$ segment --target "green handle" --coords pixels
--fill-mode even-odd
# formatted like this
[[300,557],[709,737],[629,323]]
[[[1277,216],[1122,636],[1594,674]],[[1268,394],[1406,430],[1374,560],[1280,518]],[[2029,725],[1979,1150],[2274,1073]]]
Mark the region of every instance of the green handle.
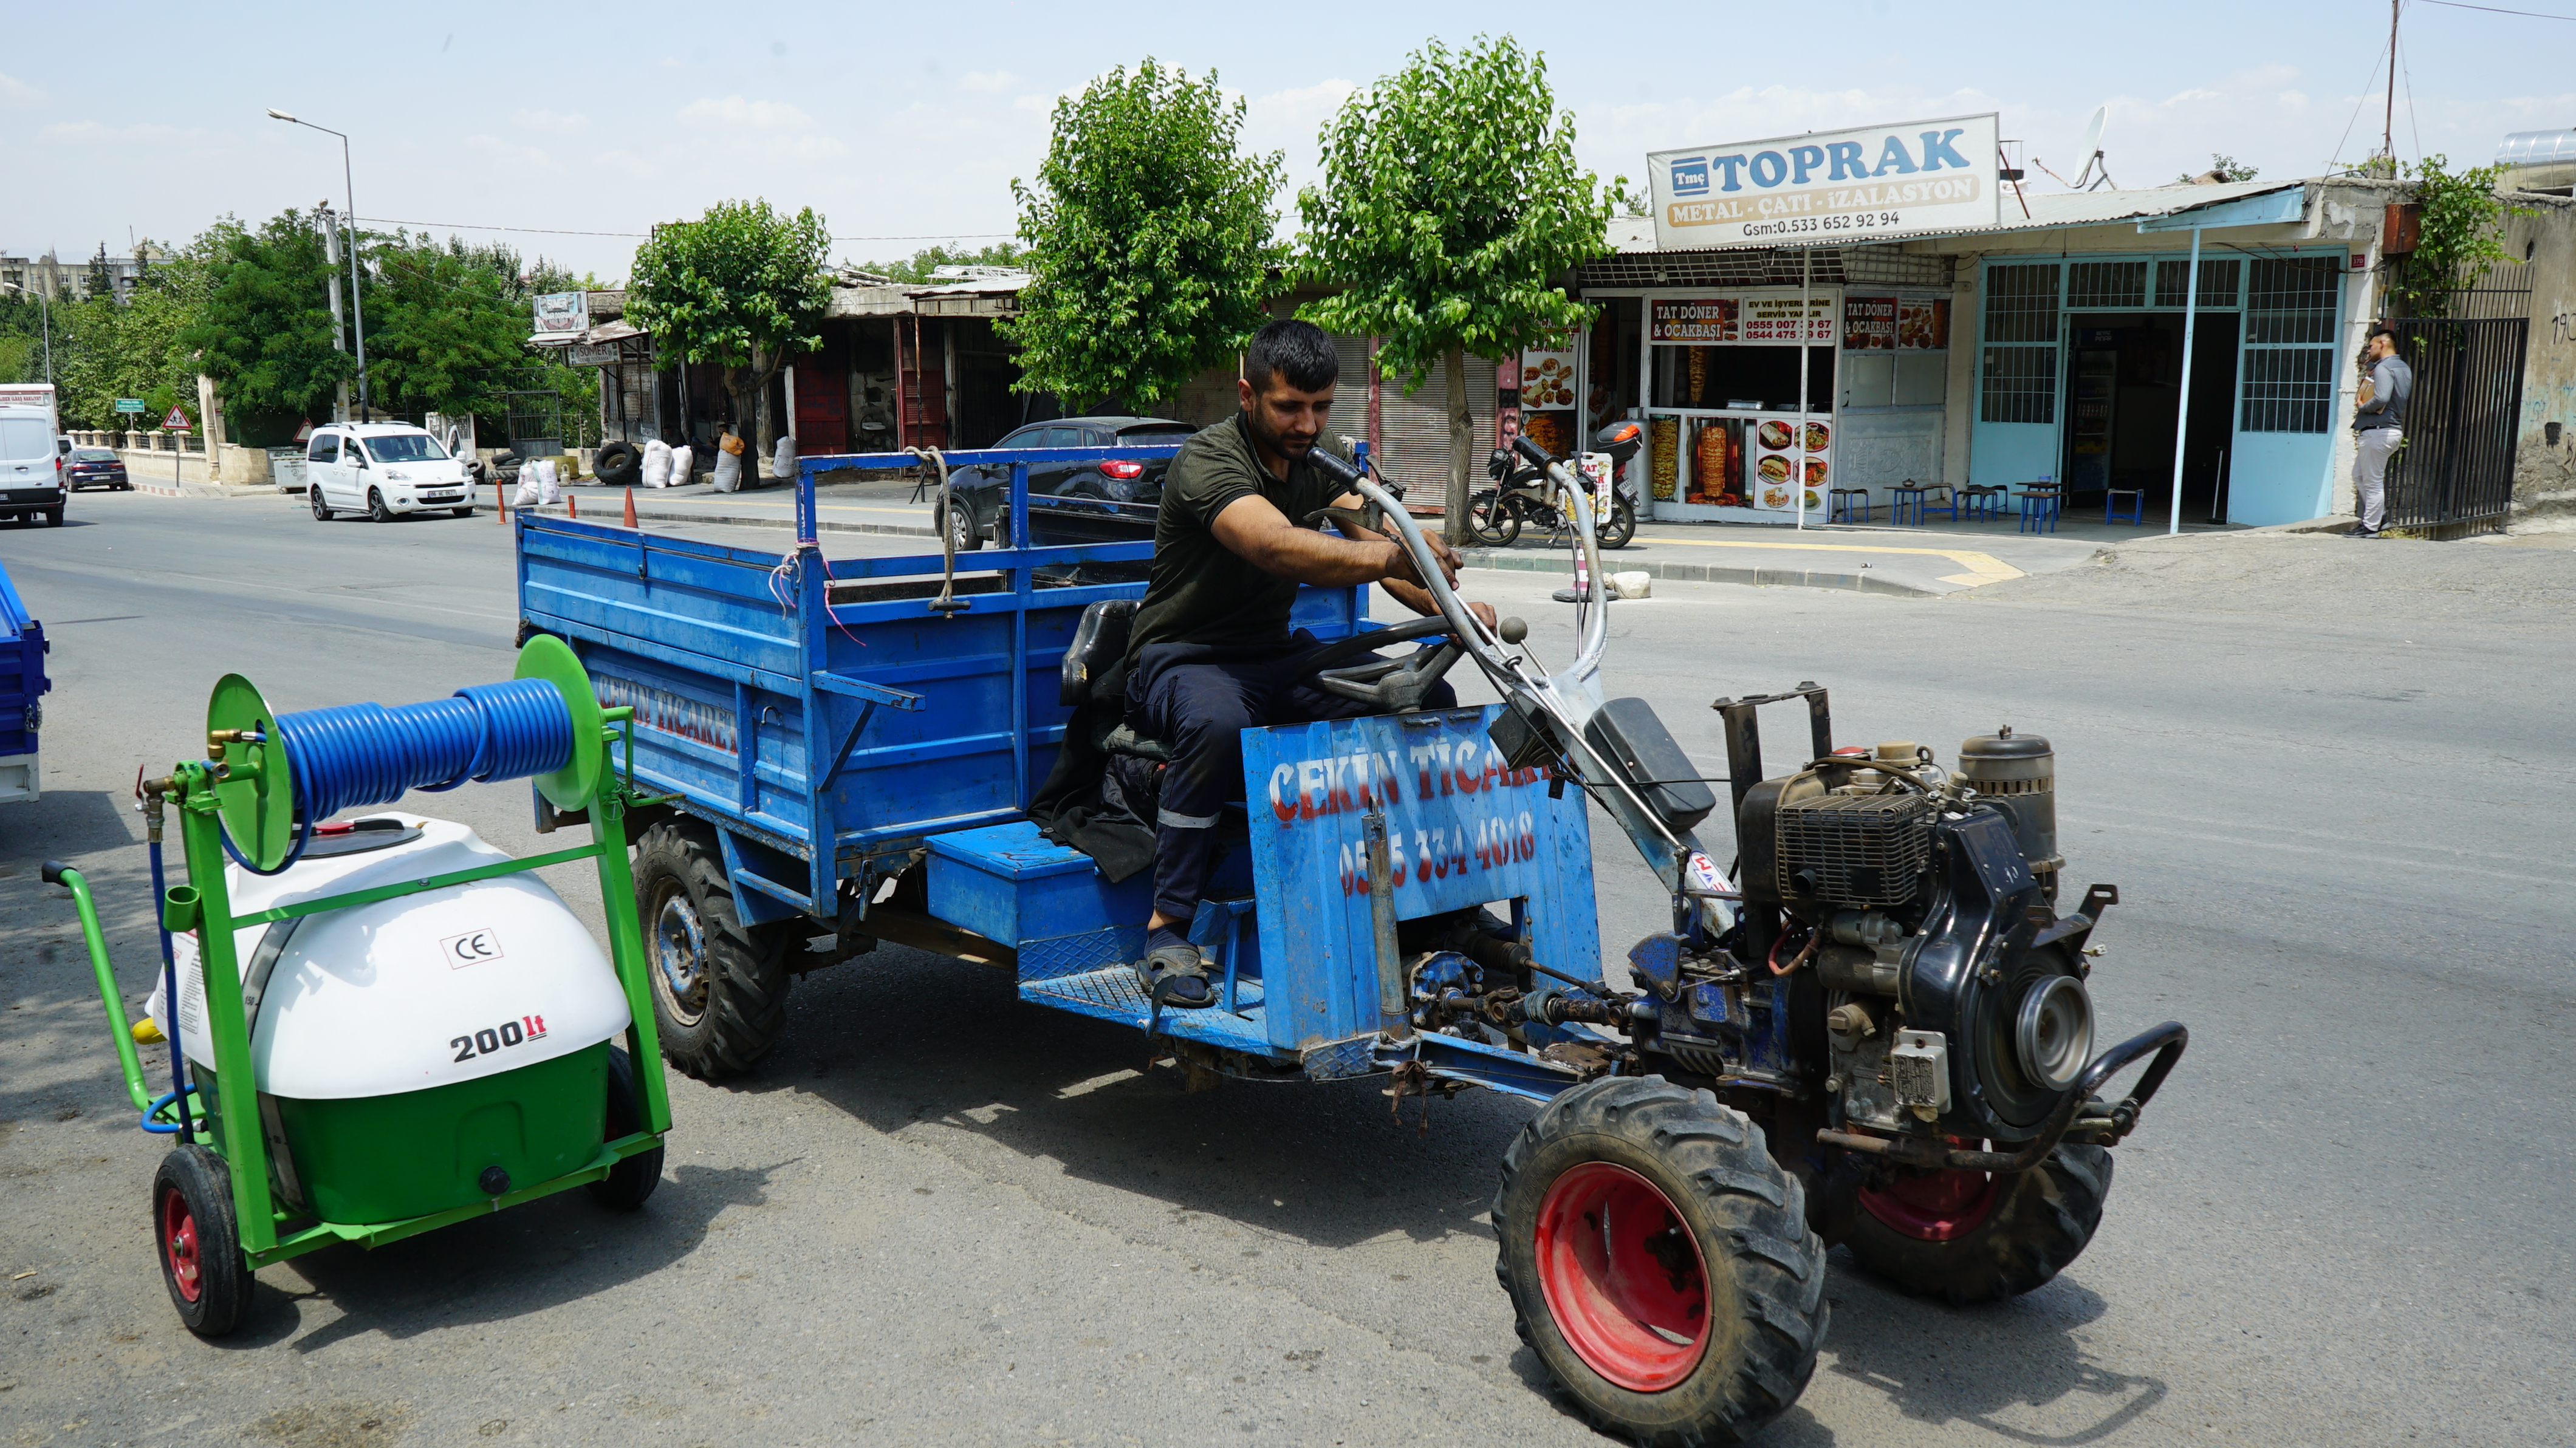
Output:
[[[123,1008],[89,887],[78,870],[48,861],[43,868],[43,878],[49,883],[60,883],[71,891],[91,958],[96,979],[131,1099],[137,1111],[147,1111],[152,1103],[135,1047],[128,1018]],[[169,1007],[175,1016],[175,1002]]]

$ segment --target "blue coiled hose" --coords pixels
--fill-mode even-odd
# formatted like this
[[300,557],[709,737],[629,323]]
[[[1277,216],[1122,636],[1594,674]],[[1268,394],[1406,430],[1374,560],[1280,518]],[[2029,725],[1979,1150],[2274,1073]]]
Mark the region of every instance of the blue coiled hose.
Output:
[[569,712],[555,684],[541,678],[463,687],[448,698],[395,707],[360,703],[278,715],[274,725],[291,767],[300,829],[293,849],[275,870],[256,870],[226,837],[225,849],[244,870],[263,875],[279,874],[300,859],[315,824],[355,807],[393,803],[411,789],[446,791],[464,782],[539,776],[564,767],[574,746]]

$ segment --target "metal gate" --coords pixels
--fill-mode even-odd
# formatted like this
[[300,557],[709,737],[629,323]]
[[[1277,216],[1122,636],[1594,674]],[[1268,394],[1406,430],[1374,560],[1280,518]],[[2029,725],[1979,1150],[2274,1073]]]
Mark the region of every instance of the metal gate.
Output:
[[2494,318],[2409,317],[2392,320],[2400,357],[2412,366],[2416,378],[2405,416],[2403,445],[2391,461],[2386,478],[2386,527],[2475,531],[2501,525],[2510,505],[2529,320],[2523,316]]

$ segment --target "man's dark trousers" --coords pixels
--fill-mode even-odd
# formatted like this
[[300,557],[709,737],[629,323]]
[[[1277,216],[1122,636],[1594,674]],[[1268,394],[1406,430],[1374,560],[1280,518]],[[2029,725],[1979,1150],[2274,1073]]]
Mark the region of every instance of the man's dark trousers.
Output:
[[[1359,717],[1378,712],[1371,706],[1326,692],[1311,675],[1292,672],[1294,661],[1319,643],[1302,629],[1284,648],[1252,650],[1184,644],[1152,645],[1142,651],[1127,687],[1126,719],[1136,734],[1165,742],[1173,758],[1161,784],[1156,832],[1154,908],[1186,930],[1215,865],[1219,845],[1215,831],[1225,802],[1245,797],[1241,732],[1245,728]],[[1455,692],[1443,680],[1425,697],[1425,709],[1455,708]]]

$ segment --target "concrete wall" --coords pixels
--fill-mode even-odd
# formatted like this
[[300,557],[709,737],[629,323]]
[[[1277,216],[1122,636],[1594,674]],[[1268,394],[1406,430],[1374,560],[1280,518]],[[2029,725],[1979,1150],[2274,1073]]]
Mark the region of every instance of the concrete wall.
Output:
[[[2576,199],[2523,194],[2512,199],[2533,214],[2510,219],[2506,232],[2509,255],[2530,257],[2521,268],[2500,268],[2499,283],[2530,286],[2530,335],[2526,359],[2510,528],[2537,524],[2554,528],[2576,527]],[[2554,447],[2547,434],[2552,423],[2559,428]]]

